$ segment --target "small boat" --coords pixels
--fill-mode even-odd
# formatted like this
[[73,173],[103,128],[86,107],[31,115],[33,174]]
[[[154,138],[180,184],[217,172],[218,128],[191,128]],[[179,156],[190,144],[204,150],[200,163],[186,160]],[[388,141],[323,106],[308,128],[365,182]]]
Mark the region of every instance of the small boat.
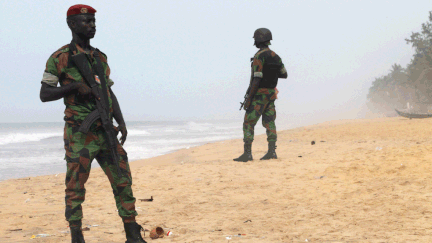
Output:
[[399,111],[400,110],[395,109],[395,110],[400,116],[412,119],[413,118],[428,118],[432,117],[432,113],[411,113]]

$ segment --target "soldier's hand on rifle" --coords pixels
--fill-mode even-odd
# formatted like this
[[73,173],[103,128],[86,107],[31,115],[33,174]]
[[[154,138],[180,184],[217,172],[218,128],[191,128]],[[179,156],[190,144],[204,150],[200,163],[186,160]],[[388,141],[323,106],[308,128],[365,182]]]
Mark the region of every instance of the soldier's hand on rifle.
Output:
[[85,95],[89,95],[91,92],[91,88],[89,87],[85,84],[81,82],[77,82],[76,84],[75,82],[76,89],[77,89],[79,94],[84,96]]
[[125,143],[127,136],[127,132],[128,134],[125,124],[119,124],[118,129],[121,132],[122,136],[120,138],[121,145],[123,145]]

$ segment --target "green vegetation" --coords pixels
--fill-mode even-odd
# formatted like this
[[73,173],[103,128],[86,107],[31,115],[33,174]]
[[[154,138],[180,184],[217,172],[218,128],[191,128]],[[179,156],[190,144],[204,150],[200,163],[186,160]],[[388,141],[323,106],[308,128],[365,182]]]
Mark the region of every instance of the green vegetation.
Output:
[[409,64],[404,68],[400,65],[394,64],[388,74],[384,76],[375,79],[369,90],[368,97],[368,106],[372,111],[381,112],[393,111],[395,108],[400,109],[406,109],[408,103],[417,110],[425,112],[428,110],[428,106],[432,106],[432,11],[429,11],[429,21],[422,24],[422,28],[420,32],[413,32],[410,37],[405,41],[414,48],[415,52]]

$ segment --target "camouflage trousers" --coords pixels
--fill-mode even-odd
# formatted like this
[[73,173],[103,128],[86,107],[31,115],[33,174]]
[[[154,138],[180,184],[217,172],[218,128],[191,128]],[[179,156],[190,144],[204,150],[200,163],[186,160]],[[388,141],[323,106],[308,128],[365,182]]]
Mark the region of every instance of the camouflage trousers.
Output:
[[67,163],[65,199],[66,206],[65,215],[67,221],[72,221],[81,220],[83,216],[82,208],[81,204],[84,202],[86,190],[84,186],[89,177],[93,159],[96,159],[108,178],[112,188],[119,215],[125,223],[134,222],[137,214],[135,210],[135,199],[132,192],[132,178],[128,162],[127,153],[118,142],[117,149],[120,159],[119,164],[123,173],[121,177],[117,176],[117,166],[113,163],[113,159],[107,144],[104,130],[101,128],[97,128],[93,125],[87,135],[77,131],[80,127],[65,123],[64,138],[66,154],[65,159]]
[[275,89],[260,88],[254,96],[250,106],[246,111],[243,126],[244,139],[243,139],[246,144],[251,144],[254,139],[254,128],[260,117],[262,116],[262,124],[266,129],[267,141],[277,141],[277,136],[275,123],[276,115],[275,104],[276,94]]

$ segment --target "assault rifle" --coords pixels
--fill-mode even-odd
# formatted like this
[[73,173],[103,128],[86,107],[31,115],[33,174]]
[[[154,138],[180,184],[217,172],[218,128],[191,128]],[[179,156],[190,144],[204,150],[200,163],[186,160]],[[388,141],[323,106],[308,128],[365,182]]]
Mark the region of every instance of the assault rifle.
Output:
[[244,97],[244,101],[239,103],[241,104],[239,111],[240,110],[241,110],[245,104],[248,99],[251,86],[249,84],[249,86]]
[[[114,126],[109,117],[109,107],[108,92],[106,84],[105,73],[99,56],[99,52],[96,48],[94,55],[96,62],[92,67],[100,79],[101,88],[100,90],[99,85],[95,80],[94,74],[90,68],[90,63],[86,56],[86,54],[82,52],[78,54],[72,55],[72,50],[70,54],[71,58],[91,89],[96,101],[97,110],[90,113],[85,119],[79,128],[79,132],[87,133],[89,131],[90,127],[96,120],[101,119],[103,128],[105,131],[107,143],[111,153],[113,161],[117,168],[117,173],[120,178],[122,174],[119,164],[120,157],[117,151],[117,147],[118,143],[117,136],[118,133],[114,130]],[[76,48],[75,44],[72,42],[69,48]]]
[[253,58],[250,59],[251,63],[251,74],[249,86],[244,97],[244,101],[239,103],[241,104],[239,111],[240,110],[241,110],[246,103],[247,99],[248,101],[249,93],[250,91],[253,78],[253,73],[252,64]]

